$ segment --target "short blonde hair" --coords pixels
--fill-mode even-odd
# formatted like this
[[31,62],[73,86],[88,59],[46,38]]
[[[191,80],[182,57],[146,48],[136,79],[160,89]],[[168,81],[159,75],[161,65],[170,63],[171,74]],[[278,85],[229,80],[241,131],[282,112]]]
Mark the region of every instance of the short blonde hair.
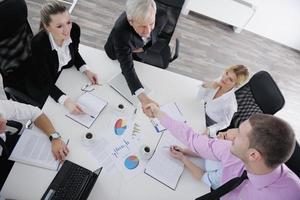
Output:
[[242,84],[248,79],[249,75],[249,71],[247,67],[243,65],[235,65],[230,67],[229,67],[224,70],[228,72],[230,72],[228,71],[235,73],[236,77],[237,77],[236,86],[240,86]]
[[151,9],[153,9],[156,14],[156,4],[154,0],[127,0],[126,7],[126,13],[128,20],[138,20],[143,21],[147,20],[147,19],[151,13]]

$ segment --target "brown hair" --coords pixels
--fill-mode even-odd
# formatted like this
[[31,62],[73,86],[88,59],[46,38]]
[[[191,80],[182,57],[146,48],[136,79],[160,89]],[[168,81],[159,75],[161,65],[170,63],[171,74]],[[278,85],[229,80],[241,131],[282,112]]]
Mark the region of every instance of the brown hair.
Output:
[[236,82],[237,86],[238,86],[245,82],[248,78],[249,76],[249,72],[247,67],[243,65],[233,65],[235,66],[228,67],[228,68],[224,70],[227,71],[231,71],[236,74],[237,80]]
[[41,17],[40,26],[40,30],[44,29],[44,25],[48,26],[51,21],[51,15],[59,14],[60,13],[64,13],[67,9],[62,3],[56,0],[50,0],[45,4],[44,4],[40,12]]
[[295,147],[295,135],[293,130],[289,124],[283,120],[274,116],[265,114],[253,114],[249,119],[252,129],[251,133],[249,135],[249,144],[250,142],[249,148],[253,148],[259,151],[262,155],[264,159],[266,165],[271,168],[274,168],[283,163],[287,161],[290,157]]

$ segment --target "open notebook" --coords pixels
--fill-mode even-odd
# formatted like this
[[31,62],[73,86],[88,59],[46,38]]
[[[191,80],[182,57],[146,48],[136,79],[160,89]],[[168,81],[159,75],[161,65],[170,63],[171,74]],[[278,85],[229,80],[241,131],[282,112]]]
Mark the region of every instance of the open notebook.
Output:
[[45,134],[38,130],[35,130],[25,129],[22,134],[12,152],[9,158],[11,160],[40,167],[53,170],[58,170],[59,166],[59,161],[56,161],[52,153],[51,143],[48,138]]
[[78,98],[77,102],[83,110],[86,113],[84,114],[76,115],[69,113],[66,116],[77,122],[82,125],[88,128],[90,128],[93,123],[107,104],[107,102],[96,96],[87,92],[86,92]]
[[180,177],[184,169],[184,167],[183,163],[170,155],[169,150],[170,146],[173,145],[184,146],[183,144],[168,132],[164,132],[161,137],[160,140],[152,157],[148,163],[144,172],[148,175],[167,186],[172,189],[175,190]]
[[[187,121],[184,119],[182,114],[176,103],[167,103],[169,104],[162,105],[160,108],[160,109],[174,119],[178,121],[185,122]],[[167,129],[161,125],[158,119],[154,118],[155,119],[151,119],[151,123],[152,123],[154,127],[157,132],[161,132]]]

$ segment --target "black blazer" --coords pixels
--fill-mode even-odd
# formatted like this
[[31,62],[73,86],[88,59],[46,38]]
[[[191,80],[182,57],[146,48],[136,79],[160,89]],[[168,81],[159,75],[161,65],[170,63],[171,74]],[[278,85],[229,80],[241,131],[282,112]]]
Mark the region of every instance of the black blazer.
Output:
[[[44,29],[35,35],[32,41],[32,51],[31,64],[27,80],[27,92],[29,96],[42,105],[44,104],[49,94],[57,103],[60,97],[65,93],[58,88],[55,84],[60,74],[58,71],[59,64],[58,57],[56,50],[52,50],[51,45],[48,34]],[[65,66],[61,70],[72,67],[74,65],[78,69],[85,64],[85,62],[79,53],[78,48],[80,41],[80,27],[75,23],[73,23],[70,35],[72,40],[72,42],[69,46],[71,57],[70,62]],[[70,79],[65,81],[71,81]]]
[[135,49],[139,48],[143,48],[146,54],[146,50],[156,42],[159,35],[167,22],[166,15],[165,13],[158,11],[156,15],[156,20],[155,27],[151,33],[151,40],[145,46],[141,37],[135,32],[133,28],[129,23],[127,19],[126,13],[124,11],[121,15],[116,21],[112,30],[104,47],[107,55],[114,60],[118,59],[120,64],[123,75],[124,75],[132,94],[138,89],[143,87],[135,71],[133,63],[134,56],[139,55],[132,52]]

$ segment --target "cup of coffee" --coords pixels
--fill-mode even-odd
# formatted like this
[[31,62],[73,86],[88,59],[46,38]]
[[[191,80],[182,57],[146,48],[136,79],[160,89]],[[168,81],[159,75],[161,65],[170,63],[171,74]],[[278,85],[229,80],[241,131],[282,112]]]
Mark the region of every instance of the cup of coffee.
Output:
[[88,132],[84,134],[82,138],[82,141],[84,145],[89,145],[93,143],[94,141],[94,137],[93,133],[89,132]]
[[125,110],[125,106],[122,104],[118,104],[117,109],[118,111],[123,112]]
[[152,156],[153,152],[152,148],[149,147],[151,146],[146,145],[142,145],[140,148],[140,154],[141,158],[145,160],[149,160]]

